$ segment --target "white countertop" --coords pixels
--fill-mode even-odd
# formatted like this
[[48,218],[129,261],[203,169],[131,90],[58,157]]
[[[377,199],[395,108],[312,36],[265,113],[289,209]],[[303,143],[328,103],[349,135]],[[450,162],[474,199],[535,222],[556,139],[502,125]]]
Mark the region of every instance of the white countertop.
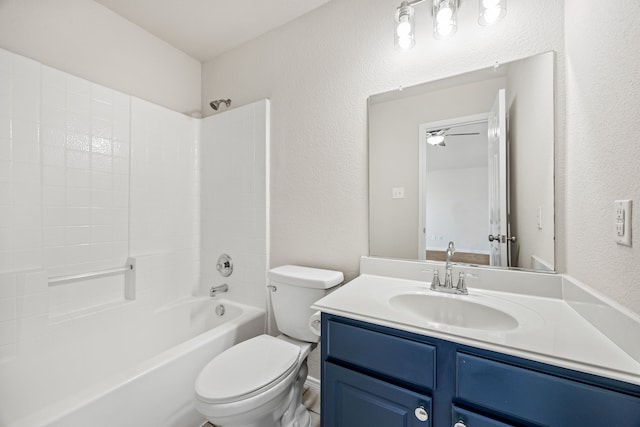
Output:
[[443,298],[458,298],[491,306],[510,314],[518,320],[518,326],[508,330],[486,330],[455,326],[431,322],[408,310],[399,308],[389,303],[390,296],[400,293],[430,293],[428,282],[367,274],[363,274],[312,305],[313,309],[354,319],[481,348],[640,385],[640,363],[627,353],[575,310],[560,296],[538,296],[534,293],[516,293],[469,287],[469,295],[455,295],[441,294]]

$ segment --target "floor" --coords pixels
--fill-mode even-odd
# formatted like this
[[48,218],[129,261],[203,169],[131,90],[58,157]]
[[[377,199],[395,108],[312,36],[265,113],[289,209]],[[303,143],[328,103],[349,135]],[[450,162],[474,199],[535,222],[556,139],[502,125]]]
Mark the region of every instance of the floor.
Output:
[[303,404],[310,410],[311,418],[311,423],[310,427],[320,427],[320,396],[319,391],[312,388],[307,387],[303,394]]
[[[303,394],[303,404],[309,409],[311,417],[311,423],[310,427],[320,427],[320,396],[318,391],[314,389],[307,387]],[[218,427],[211,423],[207,422],[201,427]]]

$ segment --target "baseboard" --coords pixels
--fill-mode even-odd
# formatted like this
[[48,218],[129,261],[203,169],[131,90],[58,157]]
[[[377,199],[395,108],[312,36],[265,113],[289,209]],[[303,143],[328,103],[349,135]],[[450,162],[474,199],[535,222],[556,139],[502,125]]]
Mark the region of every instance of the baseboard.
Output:
[[319,393],[321,389],[321,385],[320,380],[310,376],[306,378],[305,387],[307,387]]

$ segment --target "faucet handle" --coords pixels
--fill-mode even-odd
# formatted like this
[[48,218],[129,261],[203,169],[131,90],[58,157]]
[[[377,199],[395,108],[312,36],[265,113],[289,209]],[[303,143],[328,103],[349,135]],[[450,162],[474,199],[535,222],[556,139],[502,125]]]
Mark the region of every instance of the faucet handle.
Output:
[[442,286],[439,277],[439,273],[437,269],[432,270],[434,271],[432,280],[430,288],[431,290],[435,290],[438,287]]
[[456,288],[457,293],[462,294],[468,294],[468,293],[465,282],[465,275],[464,271],[459,273],[459,278],[457,283]]
[[433,277],[431,282],[430,287],[431,290],[435,290],[437,286],[441,286],[441,282],[440,282],[438,270],[437,268],[432,268],[434,269],[428,268],[430,269],[421,269],[420,272],[425,273],[429,273],[433,272]]

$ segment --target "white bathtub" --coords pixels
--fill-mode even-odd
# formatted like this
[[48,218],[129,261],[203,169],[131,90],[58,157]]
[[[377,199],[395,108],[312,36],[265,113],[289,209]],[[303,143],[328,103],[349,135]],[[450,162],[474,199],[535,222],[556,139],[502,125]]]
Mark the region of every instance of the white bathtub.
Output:
[[[264,332],[265,314],[262,310],[221,299],[193,298],[163,309],[162,313],[173,313],[170,317],[188,317],[188,332],[185,341],[166,350],[75,395],[53,404],[13,423],[8,427],[199,427],[206,421],[196,412],[193,402],[195,378],[211,358],[235,344]],[[219,304],[225,307],[225,314],[219,317],[214,311]]]

